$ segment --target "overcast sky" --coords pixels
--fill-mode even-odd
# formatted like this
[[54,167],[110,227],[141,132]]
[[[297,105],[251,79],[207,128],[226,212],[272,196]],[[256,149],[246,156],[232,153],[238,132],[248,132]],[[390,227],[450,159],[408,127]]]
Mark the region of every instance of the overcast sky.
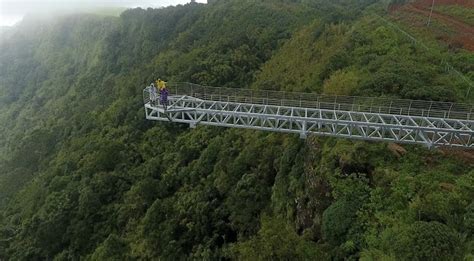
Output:
[[[130,7],[128,8],[140,7],[144,8],[151,7],[155,8],[165,6],[183,4],[190,2],[190,0],[0,0],[0,26],[7,25],[12,25],[21,20],[26,13],[43,13],[53,11],[69,11],[85,9],[109,7]],[[196,2],[204,3],[208,0],[197,0]]]

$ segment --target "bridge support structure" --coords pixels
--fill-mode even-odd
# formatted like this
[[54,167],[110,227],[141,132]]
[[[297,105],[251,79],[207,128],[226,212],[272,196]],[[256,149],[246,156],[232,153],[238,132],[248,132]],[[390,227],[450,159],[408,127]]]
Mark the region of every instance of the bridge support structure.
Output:
[[308,108],[300,107],[237,102],[230,99],[208,100],[185,95],[171,95],[169,99],[169,105],[166,110],[161,105],[145,100],[146,119],[189,124],[192,129],[199,125],[204,125],[250,129],[299,134],[302,139],[310,135],[330,136],[371,141],[385,141],[410,144],[420,144],[430,147],[446,146],[464,148],[474,148],[474,121],[469,119],[460,119],[391,114],[385,113],[316,108]]

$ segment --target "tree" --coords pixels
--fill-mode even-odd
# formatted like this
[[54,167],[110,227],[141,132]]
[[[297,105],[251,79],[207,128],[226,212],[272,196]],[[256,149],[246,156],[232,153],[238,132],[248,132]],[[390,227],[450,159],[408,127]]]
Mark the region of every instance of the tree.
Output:
[[323,215],[322,228],[322,235],[324,240],[334,246],[338,246],[345,242],[347,238],[349,231],[354,224],[356,220],[356,212],[358,208],[358,203],[349,201],[344,199],[342,199],[335,202],[329,207],[324,211]]
[[451,228],[439,222],[426,222],[420,221],[412,224],[407,230],[402,232],[394,243],[395,254],[399,259],[404,260],[460,260],[462,256],[461,240],[459,234]]
[[313,242],[307,241],[302,237],[298,236],[292,227],[284,220],[280,218],[264,216],[261,223],[261,228],[256,236],[247,241],[235,244],[231,248],[232,257],[241,260],[323,260],[327,258],[327,255],[318,248]]
[[334,95],[351,95],[353,91],[357,88],[359,84],[360,78],[357,72],[353,70],[345,71],[347,70],[338,70],[331,75],[329,79],[325,81],[323,86],[323,90],[325,94]]
[[92,255],[90,259],[94,261],[111,260],[122,260],[126,259],[126,256],[128,252],[128,246],[125,240],[121,239],[120,237],[115,234],[110,234],[96,249]]
[[466,212],[463,219],[464,226],[466,230],[467,235],[470,237],[474,239],[474,202],[473,202],[466,208]]

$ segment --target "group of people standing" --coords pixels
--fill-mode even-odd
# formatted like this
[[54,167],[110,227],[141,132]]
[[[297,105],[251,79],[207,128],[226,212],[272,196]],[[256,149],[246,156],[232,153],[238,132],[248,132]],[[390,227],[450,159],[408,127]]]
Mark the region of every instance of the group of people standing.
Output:
[[152,104],[156,103],[157,98],[158,100],[158,94],[159,96],[160,104],[164,106],[165,111],[167,109],[168,99],[168,95],[169,93],[167,88],[166,87],[166,82],[160,79],[159,79],[152,83],[151,82],[150,89],[150,100]]

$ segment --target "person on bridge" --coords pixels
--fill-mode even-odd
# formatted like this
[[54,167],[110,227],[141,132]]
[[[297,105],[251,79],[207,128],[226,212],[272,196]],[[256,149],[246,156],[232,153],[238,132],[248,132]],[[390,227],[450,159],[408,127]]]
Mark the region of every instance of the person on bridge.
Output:
[[149,96],[150,94],[150,101],[151,105],[154,105],[156,102],[158,95],[157,90],[156,88],[158,87],[155,87],[154,83],[151,83],[150,87],[149,85],[150,91]]
[[166,87],[166,86],[165,82],[159,79],[157,82],[160,89],[160,102],[163,106],[165,110],[167,109],[168,99],[168,95],[169,93]]
[[166,88],[166,82],[160,79],[159,78],[156,82],[157,88],[161,89],[160,90],[164,88]]

